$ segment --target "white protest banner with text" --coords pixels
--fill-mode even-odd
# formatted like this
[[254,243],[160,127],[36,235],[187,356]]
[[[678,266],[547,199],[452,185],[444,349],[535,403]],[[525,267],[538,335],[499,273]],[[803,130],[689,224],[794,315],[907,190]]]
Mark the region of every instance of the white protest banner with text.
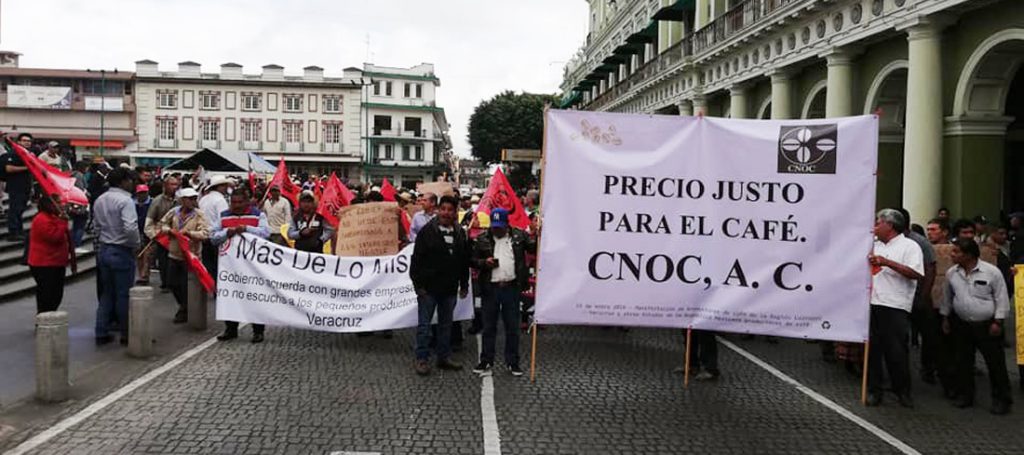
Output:
[[874,116],[788,121],[735,120],[704,117],[655,116],[548,110],[546,119],[542,238],[535,319],[542,324],[581,324],[688,328],[856,342],[867,340],[871,271],[867,262],[873,242],[878,123]]
[[[418,322],[418,302],[408,271],[414,246],[410,245],[396,255],[373,257],[343,257],[305,252],[279,246],[246,234],[233,237],[220,249],[217,282],[216,314],[218,319],[333,332],[361,332],[415,327]],[[458,301],[454,320],[472,319],[473,314],[472,294]]]

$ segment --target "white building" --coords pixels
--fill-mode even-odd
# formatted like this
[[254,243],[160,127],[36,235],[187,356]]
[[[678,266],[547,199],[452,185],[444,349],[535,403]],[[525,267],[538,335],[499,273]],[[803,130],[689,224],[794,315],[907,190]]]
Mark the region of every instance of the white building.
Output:
[[412,187],[418,182],[433,181],[448,172],[451,146],[448,131],[449,127],[443,108],[436,106],[436,91],[440,84],[432,64],[425,63],[411,68],[394,68],[365,64],[360,74],[369,83],[364,88],[363,119],[363,146],[366,151],[365,171],[371,181],[379,182],[386,177],[396,185]]
[[136,90],[138,151],[131,154],[134,164],[164,165],[201,149],[253,151],[274,164],[283,155],[291,171],[304,171],[321,174],[337,171],[339,177],[357,180],[362,179],[363,157],[361,142],[361,73],[346,71],[343,77],[325,77],[323,68],[307,66],[301,76],[285,75],[284,68],[277,65],[264,65],[261,74],[244,74],[241,65],[230,63],[221,64],[219,73],[203,73],[198,63],[188,61],[179,63],[177,71],[160,71],[157,62],[142,60],[136,63]]

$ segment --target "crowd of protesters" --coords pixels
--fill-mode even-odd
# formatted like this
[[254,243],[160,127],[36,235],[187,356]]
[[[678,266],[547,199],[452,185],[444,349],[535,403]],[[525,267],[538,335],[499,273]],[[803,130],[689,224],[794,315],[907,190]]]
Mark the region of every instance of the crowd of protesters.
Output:
[[[116,331],[127,344],[129,287],[150,284],[151,269],[158,271],[161,291],[172,293],[179,307],[173,323],[188,321],[188,267],[183,240],[192,256],[199,257],[210,274],[217,276],[217,248],[231,237],[246,233],[301,251],[320,252],[340,234],[317,210],[320,196],[316,177],[291,177],[301,190],[295,207],[278,186],[215,175],[160,173],[151,169],[83,162],[72,164],[53,142],[40,151],[28,134],[19,135],[17,141],[52,166],[72,172],[78,186],[86,192],[92,207],[62,206],[55,198],[32,194],[31,176],[17,155],[7,152],[0,162],[8,196],[8,241],[26,241],[21,220],[30,201],[35,197],[40,213],[33,218],[26,258],[37,285],[38,312],[56,310],[61,304],[66,267],[75,267],[75,253],[91,229],[97,252],[96,344],[110,343]],[[961,409],[974,405],[977,352],[985,362],[992,392],[991,413],[1007,414],[1013,402],[1004,349],[1011,344],[1004,327],[1011,310],[1013,264],[1024,264],[1024,212],[1013,213],[995,225],[983,217],[953,220],[944,208],[923,226],[911,225],[909,212],[887,208],[876,215],[874,249],[868,260],[873,276],[870,311],[870,348],[867,405],[880,406],[886,389],[893,391],[900,406],[912,408],[910,350],[919,348],[922,383],[941,386],[942,394]],[[468,334],[482,334],[482,348],[474,373],[491,374],[495,366],[498,324],[504,327],[504,368],[512,375],[520,376],[519,335],[526,327],[532,299],[539,219],[539,197],[535,188],[519,195],[532,224],[522,229],[511,226],[509,206],[478,212],[482,191],[459,195],[455,189],[444,196],[398,189],[393,197],[399,207],[399,248],[414,243],[410,272],[419,306],[415,343],[414,372],[427,376],[433,369],[463,370],[453,356],[464,340],[463,326],[452,320],[457,300],[472,291],[477,303]],[[716,334],[711,332],[693,331],[689,368],[699,381],[719,378]],[[862,374],[862,345],[821,342],[823,360],[843,363],[851,373]],[[352,186],[353,204],[385,200],[379,186]],[[226,341],[238,338],[238,323],[228,321],[218,339]],[[264,341],[265,327],[253,324],[252,343]],[[1024,391],[1024,366],[1020,386]]]

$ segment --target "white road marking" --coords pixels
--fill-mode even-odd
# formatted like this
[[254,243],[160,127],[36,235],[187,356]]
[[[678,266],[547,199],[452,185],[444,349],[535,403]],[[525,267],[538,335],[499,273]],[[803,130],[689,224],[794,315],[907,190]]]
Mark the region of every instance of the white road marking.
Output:
[[96,414],[119,399],[136,390],[205,350],[217,342],[216,336],[185,352],[161,366],[149,372],[97,401],[75,414],[61,421],[17,446],[4,455],[21,455],[35,449],[77,424]]
[[[482,425],[484,440],[484,455],[501,455],[500,435],[494,402],[494,393],[493,372],[492,374],[482,375],[481,400]],[[482,352],[482,337],[478,334],[477,336],[478,352]]]
[[334,451],[329,453],[332,455],[381,455],[381,452],[363,452],[343,451]]
[[724,339],[719,337],[719,342],[738,354],[785,382],[793,386],[798,390],[841,416],[863,428],[892,446],[904,454],[911,455],[921,455],[917,450],[878,427],[860,417],[838,404],[797,381],[751,353]]

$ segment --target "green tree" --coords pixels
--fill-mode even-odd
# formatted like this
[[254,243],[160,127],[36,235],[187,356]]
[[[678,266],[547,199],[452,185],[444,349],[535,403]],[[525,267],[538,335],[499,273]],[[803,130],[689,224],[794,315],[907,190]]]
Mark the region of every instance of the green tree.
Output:
[[[469,120],[468,137],[474,157],[487,164],[500,163],[502,149],[540,149],[543,141],[543,111],[545,104],[557,105],[557,95],[518,93],[507,91],[481,102],[475,109]],[[518,166],[506,172],[511,184],[521,189],[531,178],[526,166]]]

